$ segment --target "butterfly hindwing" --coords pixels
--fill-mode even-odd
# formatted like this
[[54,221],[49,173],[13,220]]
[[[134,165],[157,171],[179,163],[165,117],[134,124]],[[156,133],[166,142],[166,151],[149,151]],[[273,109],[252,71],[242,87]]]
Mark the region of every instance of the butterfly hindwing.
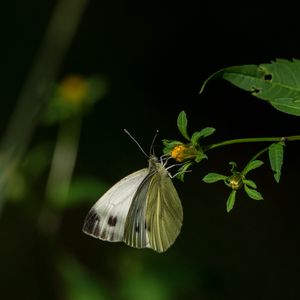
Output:
[[183,218],[183,212],[180,200],[176,190],[167,171],[162,164],[156,163],[157,170],[151,179],[148,189],[146,222],[148,225],[148,235],[150,247],[159,252],[164,252],[173,244],[180,232]]
[[179,197],[166,169],[162,164],[157,162],[155,157],[149,159],[149,173],[140,184],[134,197],[130,208],[128,214],[125,227],[124,242],[133,247],[140,248],[151,248],[156,251],[160,252],[164,252],[173,244],[179,233],[182,225],[183,213],[181,203]]
[[145,168],[129,175],[118,182],[101,197],[95,204],[88,213],[84,222],[83,229],[85,233],[100,239],[115,242],[123,240],[125,223],[130,206],[137,189],[148,173],[148,169]]

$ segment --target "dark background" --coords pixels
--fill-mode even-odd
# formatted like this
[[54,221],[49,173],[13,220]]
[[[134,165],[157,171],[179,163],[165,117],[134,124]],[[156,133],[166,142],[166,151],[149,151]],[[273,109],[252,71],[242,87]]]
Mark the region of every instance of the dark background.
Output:
[[[219,81],[210,82],[202,95],[198,94],[202,82],[213,72],[230,65],[267,63],[276,58],[299,58],[299,29],[296,9],[285,2],[278,5],[265,2],[241,2],[237,3],[192,1],[181,2],[157,1],[90,1],[76,34],[57,75],[57,80],[68,74],[77,73],[87,76],[94,73],[102,74],[109,83],[108,93],[84,117],[77,161],[74,175],[92,176],[109,186],[124,176],[147,165],[144,155],[123,131],[126,127],[147,152],[156,129],[160,130],[156,148],[158,154],[161,150],[160,139],[181,139],[175,123],[180,110],[186,110],[190,132],[209,126],[216,128],[216,133],[206,141],[215,142],[234,138],[294,135],[299,133],[298,118],[275,110],[268,103],[255,98],[225,82]],[[33,185],[34,199],[30,197],[18,202],[6,201],[0,220],[0,299],[151,299],[155,300],[176,299],[298,299],[300,267],[299,254],[299,198],[298,193],[299,143],[287,144],[281,182],[276,184],[267,163],[252,173],[265,200],[258,202],[249,199],[243,192],[239,193],[235,207],[230,214],[226,214],[225,203],[230,191],[223,184],[207,185],[200,179],[209,172],[229,173],[228,162],[234,160],[242,167],[249,159],[266,145],[256,144],[237,145],[215,150],[208,154],[209,159],[194,167],[193,172],[188,174],[184,183],[174,180],[184,206],[184,224],[180,235],[173,246],[164,254],[158,254],[150,250],[135,250],[120,243],[112,244],[98,241],[82,234],[81,228],[86,213],[98,196],[61,210],[61,224],[52,236],[39,233],[37,221],[47,174]],[[6,1],[2,4],[1,33],[1,108],[0,129],[3,134],[39,46],[56,1]],[[55,140],[57,127],[37,126],[30,147],[44,140]]]

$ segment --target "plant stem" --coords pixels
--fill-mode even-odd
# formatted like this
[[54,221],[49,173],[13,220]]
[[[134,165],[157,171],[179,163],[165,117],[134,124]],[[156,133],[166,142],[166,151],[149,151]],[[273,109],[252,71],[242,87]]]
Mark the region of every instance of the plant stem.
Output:
[[293,141],[300,140],[300,135],[294,135],[296,136],[280,137],[270,137],[250,138],[246,138],[227,140],[222,142],[209,145],[204,148],[204,152],[208,151],[209,150],[233,144],[243,143],[256,142],[272,142],[289,141]]
[[247,168],[250,163],[258,158],[259,156],[268,151],[269,147],[270,146],[266,147],[253,156],[252,158],[247,164],[244,168],[242,172],[240,173],[243,174],[244,172]]
[[0,211],[6,199],[6,189],[8,181],[14,170],[20,162],[30,143],[31,138],[38,123],[44,107],[47,102],[64,57],[71,43],[89,0],[59,0],[57,3],[34,61],[28,74],[5,133],[1,136],[0,149],[1,154],[0,161]]
[[40,214],[39,223],[40,229],[47,234],[56,232],[60,224],[61,218],[60,210],[56,208],[61,206],[67,199],[68,194],[77,156],[79,142],[81,129],[81,122],[82,118],[80,116],[76,118],[62,122],[60,125],[58,136],[54,152],[48,179],[46,189],[46,198]]

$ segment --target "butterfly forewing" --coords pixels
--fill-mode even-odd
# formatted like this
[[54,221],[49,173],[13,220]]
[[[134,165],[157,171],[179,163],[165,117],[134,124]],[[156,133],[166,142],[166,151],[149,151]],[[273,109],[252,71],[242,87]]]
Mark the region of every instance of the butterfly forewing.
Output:
[[116,242],[123,240],[125,223],[131,203],[136,191],[148,173],[148,169],[145,168],[129,175],[118,182],[101,197],[95,204],[88,213],[84,222],[83,229],[85,233],[100,239]]
[[148,174],[141,183],[137,190],[135,194],[130,208],[128,214],[125,225],[124,242],[130,246],[140,248],[150,247],[149,242],[147,231],[148,227],[146,221],[146,216],[147,200],[146,202],[149,185],[154,172],[149,170]]

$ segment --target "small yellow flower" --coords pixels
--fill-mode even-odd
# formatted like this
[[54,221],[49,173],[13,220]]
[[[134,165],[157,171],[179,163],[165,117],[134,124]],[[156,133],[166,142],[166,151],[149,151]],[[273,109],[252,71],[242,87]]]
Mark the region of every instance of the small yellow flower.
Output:
[[72,75],[65,77],[61,82],[58,90],[59,94],[65,101],[76,104],[79,104],[83,101],[87,94],[88,90],[88,84],[85,78],[79,75]]
[[242,176],[238,173],[237,173],[233,175],[228,178],[228,185],[233,189],[231,190],[236,190],[240,189],[243,185]]
[[175,146],[172,150],[170,154],[172,158],[179,162],[182,162],[186,157],[187,159],[185,151],[189,148],[186,145],[182,144]]

